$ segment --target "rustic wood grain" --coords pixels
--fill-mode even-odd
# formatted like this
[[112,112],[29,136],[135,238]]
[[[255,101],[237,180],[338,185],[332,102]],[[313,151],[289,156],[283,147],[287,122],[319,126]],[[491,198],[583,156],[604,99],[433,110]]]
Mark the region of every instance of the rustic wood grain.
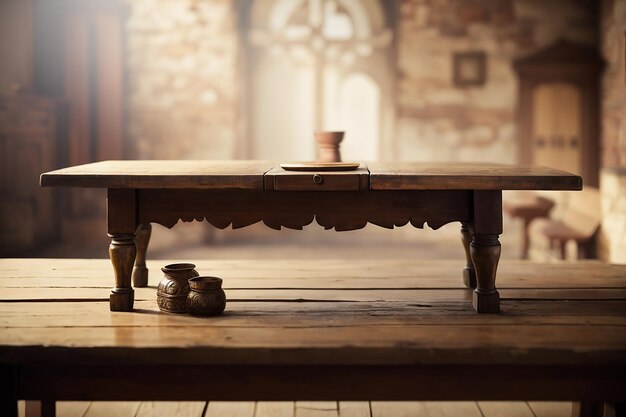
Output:
[[415,416],[419,407],[418,402],[412,401],[414,402],[371,402],[372,417],[411,417]]
[[[47,400],[89,399],[94,400],[175,400],[212,401],[259,400],[325,400],[334,403],[334,414],[343,409],[335,400],[578,400],[622,400],[626,387],[626,301],[611,298],[626,288],[623,280],[625,268],[594,263],[539,265],[518,262],[504,263],[503,282],[512,295],[525,293],[529,298],[503,300],[501,315],[476,316],[467,300],[471,290],[446,275],[458,269],[451,262],[367,261],[345,264],[340,261],[286,262],[277,266],[275,261],[201,261],[197,267],[232,275],[240,301],[230,301],[225,315],[209,319],[159,313],[155,300],[137,301],[135,313],[106,311],[106,301],[61,301],[54,296],[75,291],[106,291],[107,260],[0,260],[0,293],[35,290],[29,282],[46,278],[48,295],[36,302],[7,297],[0,304],[0,363],[20,363],[17,398]],[[472,402],[462,414],[452,405],[419,402],[412,415],[471,415]],[[589,301],[567,298],[575,291],[596,291],[596,300]],[[332,408],[301,407],[304,413],[332,413]],[[551,292],[552,299],[542,298],[541,291]],[[154,288],[139,288],[149,297]],[[149,286],[159,278],[151,277]]]
[[289,171],[277,166],[272,169],[265,174],[265,190],[288,191],[301,191],[305,190],[310,191],[352,191],[365,190],[369,189],[369,172],[366,165],[362,163],[355,171],[337,171],[335,172],[323,171],[318,172],[314,171]]
[[[247,401],[252,398],[259,401],[281,401],[297,398],[308,401],[334,401],[337,397],[349,400],[396,401],[419,400],[425,401],[518,400],[588,399],[601,398],[608,402],[622,399],[626,390],[624,368],[604,367],[521,366],[413,365],[391,366],[345,366],[332,364],[308,366],[297,365],[281,366],[228,365],[222,366],[148,364],[139,362],[122,365],[84,365],[75,362],[72,366],[38,364],[21,366],[18,395],[28,398],[72,400],[82,391],[94,400],[112,400],[129,401],[154,398],[157,394],[161,400],[203,401],[209,392],[213,401]],[[162,378],[163,374],[180,377],[175,385],[170,380]],[[219,374],[219,381],[205,376]]]
[[140,407],[141,403],[139,402],[132,402],[118,401],[116,402],[92,402],[83,417],[109,417],[113,416],[118,417],[135,417]]
[[140,161],[105,161],[65,168],[41,174],[40,185],[45,186],[63,186],[97,188],[158,188],[162,189],[183,188],[263,190],[263,175],[277,164],[269,162],[259,161],[244,161],[160,160],[144,160]]
[[413,192],[391,191],[348,191],[344,192],[318,191],[243,192],[232,191],[169,190],[166,199],[162,190],[138,190],[139,223],[158,223],[171,229],[179,220],[188,222],[206,220],[217,228],[223,229],[231,225],[233,229],[240,228],[262,221],[269,227],[278,230],[282,227],[299,230],[315,220],[325,228],[340,231],[361,229],[369,223],[391,229],[411,223],[414,227],[423,228],[426,222],[433,230],[453,221],[468,221],[470,216],[470,191],[425,191]]
[[201,401],[191,402],[178,402],[156,401],[151,401],[149,402],[141,402],[139,407],[134,417],[204,417],[203,414],[206,403]]
[[205,414],[204,417],[254,417],[255,406],[255,402],[244,402],[210,401]]
[[291,401],[268,401],[266,402],[257,402],[254,417],[295,417],[295,402]]
[[91,402],[87,401],[75,401],[71,402],[56,402],[57,417],[84,417],[88,409],[91,405]]
[[[384,289],[378,290],[364,289],[350,290],[345,288],[316,290],[312,288],[303,288],[297,283],[291,288],[283,288],[261,291],[262,288],[226,289],[228,301],[237,302],[270,301],[296,303],[317,302],[336,302],[343,303],[366,302],[374,303],[383,301],[411,303],[426,299],[433,302],[448,303],[463,301],[471,303],[473,295],[462,289],[422,289],[418,288],[400,289]],[[515,309],[516,303],[510,301],[537,300],[552,301],[567,300],[588,301],[599,300],[626,301],[626,289],[603,289],[576,288],[572,289],[505,289],[500,291],[501,299],[508,301],[506,307]],[[35,301],[43,302],[58,301],[90,303],[109,300],[110,291],[105,288],[92,288],[87,283],[85,288],[51,288],[47,287],[37,288],[7,288],[0,292],[0,301],[24,302]],[[134,301],[153,301],[155,297],[155,288],[136,288]]]
[[318,401],[314,402],[308,401],[296,401],[295,406],[295,417],[339,417],[338,410],[338,405],[336,401]]
[[366,401],[339,401],[339,417],[372,417],[371,412],[370,403]]
[[572,406],[571,402],[543,402],[529,401],[528,404],[531,409],[536,417],[571,417]]
[[422,190],[445,189],[485,190],[582,190],[582,177],[567,172],[549,168],[485,163],[456,163],[368,163],[368,168],[370,172],[370,189],[375,190]]
[[414,402],[372,402],[372,416],[381,417],[453,417],[457,416],[478,417],[483,417],[475,402]]
[[[260,190],[264,188],[264,174],[279,165],[271,162],[253,161],[106,161],[66,168],[41,174],[41,186],[63,186],[105,188],[190,188],[221,189],[228,188]],[[442,190],[462,189],[466,190],[517,189],[582,190],[582,179],[576,175],[548,168],[493,164],[447,163],[396,163],[392,164],[368,163],[370,188],[374,190]]]
[[486,402],[482,401],[477,403],[483,416],[484,417],[535,417],[535,416],[532,410],[526,402],[500,402],[502,401]]
[[[341,259],[303,260],[193,260],[200,273],[220,276],[225,279],[224,288],[287,288],[343,289],[385,288],[389,289],[416,288],[464,288],[458,279],[458,267],[464,263],[461,254],[457,261],[404,260],[392,259],[374,260],[362,259],[346,261]],[[500,289],[512,288],[539,289],[623,289],[626,266],[606,264],[599,261],[558,262],[549,264],[512,260],[507,260],[498,266],[498,280]],[[0,288],[57,288],[62,287],[77,288],[82,287],[109,288],[111,267],[108,259],[51,259],[1,258],[0,263]],[[177,262],[173,259],[147,260],[147,267],[159,271],[162,266]],[[162,277],[160,272],[150,276],[149,285],[155,288]]]

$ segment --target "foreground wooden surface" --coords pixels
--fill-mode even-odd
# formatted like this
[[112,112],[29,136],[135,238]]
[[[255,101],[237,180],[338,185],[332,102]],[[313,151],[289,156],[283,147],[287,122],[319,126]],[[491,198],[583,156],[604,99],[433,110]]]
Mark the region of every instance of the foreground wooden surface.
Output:
[[[571,417],[572,404],[566,402],[366,402],[338,402],[334,401],[318,402],[299,401],[293,402],[199,402],[60,402],[56,404],[57,417],[228,417],[445,417]],[[30,417],[24,412],[25,406],[21,404],[20,416]]]
[[[587,262],[546,265],[504,261],[499,272],[502,301],[502,315],[476,315],[471,306],[471,290],[462,287],[458,262],[360,261],[196,261],[199,273],[223,277],[228,302],[225,315],[211,319],[160,313],[156,305],[156,285],[161,277],[159,267],[172,261],[148,261],[149,287],[137,289],[136,312],[110,312],[107,308],[111,267],[108,260],[0,259],[0,371],[16,365],[20,376],[16,398],[30,400],[83,400],[76,403],[58,403],[59,416],[101,416],[301,416],[568,416],[572,401],[623,401],[626,391],[626,267]],[[379,402],[412,399],[462,402]],[[561,403],[524,402],[506,403],[502,400],[565,401]],[[189,402],[152,403],[152,399]],[[100,400],[135,401],[106,403]]]
[[34,357],[54,361],[88,361],[93,348],[102,356],[128,360],[149,358],[144,348],[158,349],[172,363],[217,364],[373,364],[436,364],[626,365],[626,266],[601,266],[595,262],[549,265],[507,262],[499,269],[502,315],[482,317],[473,313],[470,290],[464,288],[459,277],[461,266],[454,262],[351,261],[198,261],[196,269],[202,274],[223,277],[228,302],[225,315],[213,319],[160,313],[156,305],[156,286],[162,275],[159,267],[171,261],[147,261],[150,270],[149,287],[136,289],[136,312],[111,313],[107,307],[111,269],[109,260],[61,260],[1,259],[0,264],[0,359],[22,361]]

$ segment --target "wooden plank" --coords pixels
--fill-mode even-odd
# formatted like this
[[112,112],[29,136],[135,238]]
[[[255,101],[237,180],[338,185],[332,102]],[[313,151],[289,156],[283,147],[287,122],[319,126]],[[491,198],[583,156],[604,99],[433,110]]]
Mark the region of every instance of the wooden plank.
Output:
[[[209,394],[214,401],[237,401],[262,400],[279,401],[300,398],[309,401],[332,401],[336,398],[359,401],[389,401],[426,400],[430,401],[511,400],[595,399],[600,398],[610,401],[623,401],[626,391],[625,368],[616,368],[610,364],[602,367],[570,366],[473,366],[457,365],[348,366],[331,364],[304,366],[261,366],[247,365],[204,366],[194,363],[186,366],[148,363],[138,360],[126,362],[121,366],[113,366],[107,357],[107,365],[81,365],[75,361],[71,365],[47,365],[42,362],[21,367],[19,395],[28,398],[71,400],[86,392],[93,400],[121,400],[150,399],[157,396],[162,400],[180,400],[203,401]],[[162,378],[163,374],[184,375],[174,384],[168,379]],[[220,375],[219,379],[207,378],[207,375]],[[168,358],[168,353],[163,353],[162,359]]]
[[461,401],[457,402],[435,402],[428,401],[420,403],[421,409],[424,412],[423,416],[434,417],[453,417],[457,416],[474,417],[483,417],[479,408],[478,407],[476,402],[465,402]]
[[207,402],[178,402],[156,401],[152,401],[150,402],[141,402],[136,414],[134,417],[203,417],[203,413]]
[[478,405],[484,417],[535,417],[531,409],[526,402],[500,402],[496,401],[492,402],[486,402],[480,401]]
[[[381,301],[400,302],[428,302],[471,301],[471,290],[465,289],[423,289],[373,290],[329,289],[325,290],[303,289],[225,289],[229,302],[249,301],[322,302],[326,301],[349,302],[374,302]],[[79,301],[92,302],[103,301],[109,298],[110,288],[65,288],[5,288],[0,294],[0,301],[24,302],[29,301]],[[501,300],[626,300],[626,289],[540,289],[536,290],[518,289],[505,289],[500,291]],[[150,301],[156,298],[155,288],[135,288],[135,301]]]
[[371,404],[372,417],[417,417],[421,407],[419,402],[380,402],[372,401]]
[[536,417],[571,417],[572,413],[572,402],[545,402],[529,401],[528,404],[531,409]]
[[[469,305],[459,305],[458,301],[447,303],[415,303],[411,304],[386,302],[368,303],[307,302],[303,303],[277,302],[261,302],[229,303],[224,316],[202,319],[183,314],[165,314],[159,312],[155,301],[143,302],[136,303],[136,313],[132,317],[132,325],[147,328],[169,327],[210,328],[288,327],[299,328],[327,326],[338,327],[377,327],[467,325],[505,326],[510,325],[534,325],[538,326],[575,325],[585,326],[600,325],[624,326],[626,317],[626,302],[561,301],[533,302],[528,301],[507,303],[502,315],[487,318],[475,315]],[[128,315],[101,310],[103,303],[59,302],[25,302],[21,303],[0,303],[0,327],[20,329],[52,327],[125,327],[129,325]]]
[[41,174],[41,186],[63,186],[101,188],[166,188],[236,189],[263,190],[263,175],[276,164],[262,161],[212,161],[170,160],[166,161],[150,160],[140,161],[105,161],[65,168]]
[[204,417],[254,417],[255,407],[255,403],[249,401],[245,402],[243,401],[239,402],[217,401],[210,401],[209,403]]
[[[464,261],[460,258],[456,261],[365,260],[281,260],[193,260],[199,272],[224,277],[224,288],[355,288],[463,288],[460,276]],[[535,289],[540,288],[625,288],[626,265],[609,265],[596,261],[583,261],[545,264],[520,261],[506,260],[499,264],[497,283],[498,289],[519,288]],[[110,288],[113,283],[113,271],[109,259],[4,259],[0,260],[0,288],[65,287],[83,287]],[[150,270],[149,285],[156,286],[162,277],[161,267],[176,260],[148,260],[147,265]]]
[[56,401],[56,407],[57,417],[84,417],[88,409],[91,405],[91,402],[87,401]]
[[135,417],[136,414],[140,406],[140,402],[134,401],[112,401],[108,402],[92,402],[83,417],[109,417],[113,416],[118,417]]
[[445,189],[498,190],[582,190],[582,177],[563,171],[548,168],[498,164],[476,163],[455,163],[368,163],[368,168],[370,172],[370,186],[372,190],[422,190]]
[[295,406],[295,417],[338,417],[338,405],[336,401],[317,401],[313,402],[307,401],[296,401]]
[[295,417],[295,402],[291,401],[264,401],[262,402],[257,402],[254,417]]
[[338,405],[339,413],[339,417],[372,417],[371,412],[370,403],[367,401],[340,401]]
[[26,361],[33,358],[44,361],[75,362],[92,360],[94,353],[102,360],[139,360],[145,363],[167,357],[169,363],[228,364],[388,364],[519,364],[583,365],[608,364],[617,367],[626,365],[626,332],[623,326],[585,325],[520,325],[488,326],[483,324],[467,325],[445,325],[330,327],[326,326],[297,328],[285,327],[241,327],[198,327],[182,326],[154,328],[133,327],[131,322],[128,326],[108,327],[69,328],[52,326],[44,328],[4,328],[2,332],[0,358],[6,361]]

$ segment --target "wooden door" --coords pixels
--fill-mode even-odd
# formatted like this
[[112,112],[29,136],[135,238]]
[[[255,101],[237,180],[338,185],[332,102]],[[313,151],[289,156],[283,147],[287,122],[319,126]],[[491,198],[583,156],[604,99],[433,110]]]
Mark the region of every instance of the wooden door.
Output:
[[582,108],[581,91],[574,85],[566,83],[555,82],[538,85],[534,88],[532,98],[533,119],[532,128],[532,148],[531,152],[532,164],[556,168],[581,175],[583,171],[582,138]]

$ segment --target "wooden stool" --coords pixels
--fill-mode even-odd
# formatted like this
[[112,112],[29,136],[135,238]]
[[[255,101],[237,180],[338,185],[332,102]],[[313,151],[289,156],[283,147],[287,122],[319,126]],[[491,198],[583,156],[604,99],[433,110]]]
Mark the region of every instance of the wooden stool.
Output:
[[548,216],[555,204],[552,200],[541,196],[533,192],[516,192],[507,195],[503,202],[503,210],[512,217],[523,219],[523,229],[521,247],[521,259],[527,259],[529,246],[529,226],[532,221],[537,218],[544,218]]

